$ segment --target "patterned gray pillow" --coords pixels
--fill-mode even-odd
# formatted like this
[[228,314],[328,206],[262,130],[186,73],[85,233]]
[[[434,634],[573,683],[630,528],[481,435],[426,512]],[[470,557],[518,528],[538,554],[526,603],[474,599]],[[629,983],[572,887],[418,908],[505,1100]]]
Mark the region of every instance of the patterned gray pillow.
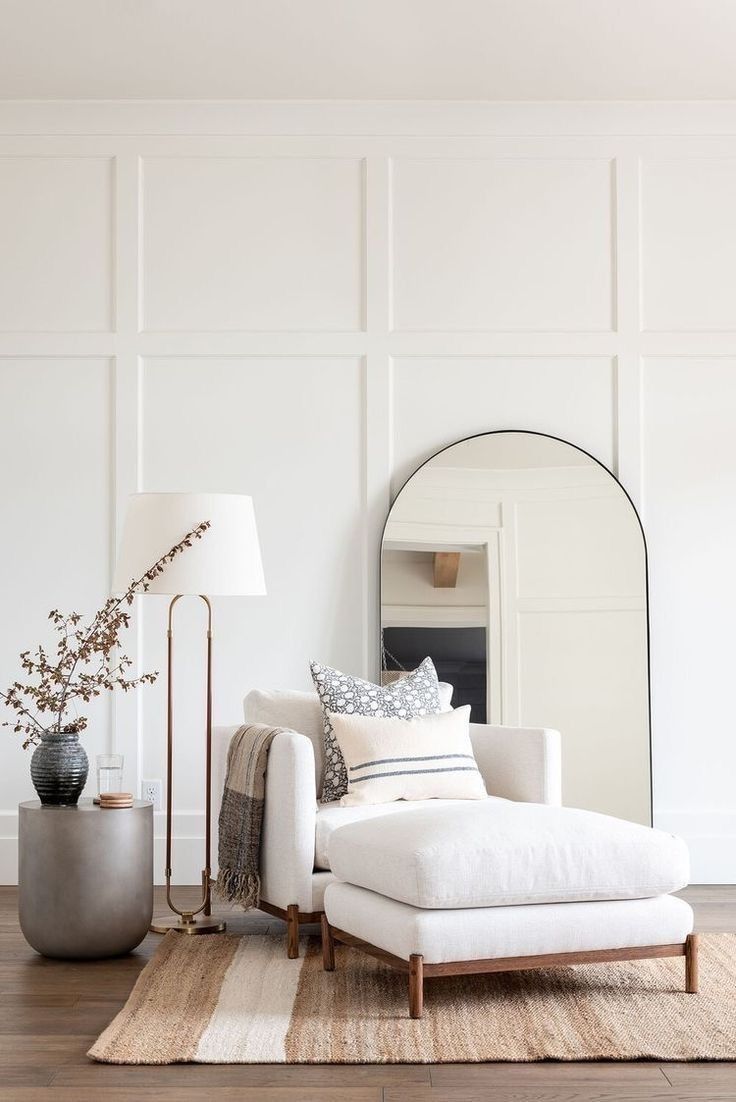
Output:
[[433,662],[427,657],[413,672],[389,685],[382,687],[315,662],[310,663],[312,677],[322,706],[324,725],[324,775],[322,801],[336,801],[347,793],[347,773],[343,757],[329,721],[329,713],[352,714],[379,717],[406,718],[438,713],[441,707],[438,678]]

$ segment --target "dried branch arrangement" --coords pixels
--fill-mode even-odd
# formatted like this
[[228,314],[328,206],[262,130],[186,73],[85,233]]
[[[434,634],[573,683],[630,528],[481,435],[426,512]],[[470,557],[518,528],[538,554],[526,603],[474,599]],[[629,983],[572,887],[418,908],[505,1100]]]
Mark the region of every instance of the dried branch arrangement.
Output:
[[155,671],[132,678],[126,677],[133,661],[119,651],[121,634],[129,626],[131,614],[128,610],[136,594],[144,592],[175,558],[203,536],[211,524],[205,520],[190,531],[139,578],[132,580],[123,596],[110,597],[92,618],[85,620],[77,611],[65,614],[54,608],[48,616],[58,637],[55,654],[50,654],[40,643],[35,650],[21,652],[20,659],[25,678],[14,682],[0,697],[16,716],[2,724],[25,736],[23,748],[39,743],[43,734],[51,732],[80,732],[87,727],[87,719],[81,715],[69,716],[70,709],[76,710],[79,702],[88,703],[103,692],[118,689],[128,692],[139,685],[154,683],[159,673]]

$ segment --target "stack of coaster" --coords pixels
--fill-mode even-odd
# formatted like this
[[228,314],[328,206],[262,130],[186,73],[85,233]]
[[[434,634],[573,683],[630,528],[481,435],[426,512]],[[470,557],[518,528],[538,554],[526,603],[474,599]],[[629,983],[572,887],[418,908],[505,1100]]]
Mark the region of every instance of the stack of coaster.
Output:
[[101,808],[115,809],[132,807],[134,801],[132,793],[124,792],[109,792],[100,794],[99,800]]

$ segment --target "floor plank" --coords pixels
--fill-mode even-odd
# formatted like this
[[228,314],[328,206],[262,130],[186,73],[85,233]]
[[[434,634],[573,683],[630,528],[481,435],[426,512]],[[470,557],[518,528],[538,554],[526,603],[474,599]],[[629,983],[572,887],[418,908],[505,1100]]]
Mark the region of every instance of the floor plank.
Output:
[[89,1006],[81,999],[73,1008],[25,1007],[0,1008],[0,1034],[23,1034],[38,1035],[51,1034],[97,1035],[102,1031],[124,1004],[124,1000],[99,1006]]
[[707,1089],[676,1089],[664,1082],[662,1087],[650,1089],[639,1086],[613,1085],[598,1087],[585,1086],[567,1088],[539,1086],[535,1087],[491,1086],[471,1086],[451,1088],[387,1087],[384,1091],[383,1102],[734,1102],[733,1090]]
[[34,1065],[58,1069],[68,1063],[84,1062],[85,1066],[90,1066],[86,1053],[94,1042],[96,1035],[85,1036],[69,1035],[9,1035],[0,1035],[0,1085],[2,1081],[2,1076],[6,1069],[12,1066]]
[[2,994],[2,1006],[7,1008],[14,1007],[18,1008],[23,1007],[73,1007],[79,996],[74,992],[63,993],[56,991],[32,991],[10,992],[3,989]]
[[41,1087],[51,1085],[54,1075],[53,1068],[40,1067],[34,1064],[13,1064],[0,1068],[0,1085],[4,1088],[12,1087],[16,1088],[23,1087]]
[[[224,1102],[346,1102],[382,1102],[382,1090],[381,1086],[355,1087],[347,1095],[345,1087],[238,1087],[223,1087],[215,1090],[204,1084],[200,1086],[153,1087],[113,1087],[104,1091],[104,1102],[202,1102],[209,1102],[214,1099]],[[0,1088],[0,1102],[80,1102],[79,1087],[51,1087],[35,1088]]]
[[[77,1102],[82,1097],[104,1097],[107,1102],[211,1102],[382,1102],[547,1102],[664,1102],[718,1102],[736,1099],[736,1064],[632,1062],[577,1063],[315,1066],[251,1065],[175,1065],[164,1067],[123,1067],[90,1063],[85,1052],[127,997],[140,972],[160,944],[160,937],[150,934],[133,954],[116,960],[95,962],[65,962],[42,959],[24,942],[17,923],[17,888],[0,888],[0,1102]],[[736,932],[736,886],[705,885],[680,893],[695,907],[698,930]],[[228,907],[222,912],[232,933],[285,931],[282,922],[256,912],[248,915]],[[177,889],[183,903],[194,902],[200,889]],[[156,902],[161,908],[164,896],[159,888]]]
[[91,1066],[67,1066],[58,1071],[53,1080],[53,1086],[157,1086],[196,1085],[198,1080],[210,1086],[291,1087],[339,1087],[399,1085],[431,1086],[430,1071],[426,1065],[287,1065],[172,1065],[160,1067],[126,1067],[96,1064]]
[[682,1087],[702,1089],[708,1088],[721,1090],[730,1088],[736,1099],[736,1062],[732,1062],[703,1064],[695,1063],[669,1063],[662,1065],[662,1071],[672,1085],[678,1088]]
[[565,1086],[571,1089],[580,1089],[584,1087],[627,1086],[661,1088],[670,1084],[657,1062],[562,1062],[546,1061],[534,1063],[443,1064],[430,1066],[431,1086],[444,1088],[482,1086],[488,1088],[498,1086],[508,1087]]

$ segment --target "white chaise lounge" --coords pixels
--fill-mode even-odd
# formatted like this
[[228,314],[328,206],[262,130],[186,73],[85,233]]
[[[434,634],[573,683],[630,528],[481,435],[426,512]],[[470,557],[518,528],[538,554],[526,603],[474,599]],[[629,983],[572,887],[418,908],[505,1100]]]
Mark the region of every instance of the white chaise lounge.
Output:
[[[294,691],[252,691],[245,700],[245,720],[286,728],[270,744],[261,853],[261,909],[287,920],[287,955],[299,956],[299,923],[322,921],[325,967],[333,968],[335,939],[359,946],[409,973],[410,1013],[421,1016],[423,977],[454,972],[493,971],[602,960],[685,955],[687,990],[697,989],[697,949],[690,906],[670,893],[688,883],[688,861],[684,843],[668,834],[592,813],[561,808],[560,737],[556,731],[470,724],[473,751],[491,799],[480,802],[430,800],[346,808],[318,802],[322,770],[322,716],[317,694]],[[222,791],[228,743],[236,727],[215,730],[214,791]]]

